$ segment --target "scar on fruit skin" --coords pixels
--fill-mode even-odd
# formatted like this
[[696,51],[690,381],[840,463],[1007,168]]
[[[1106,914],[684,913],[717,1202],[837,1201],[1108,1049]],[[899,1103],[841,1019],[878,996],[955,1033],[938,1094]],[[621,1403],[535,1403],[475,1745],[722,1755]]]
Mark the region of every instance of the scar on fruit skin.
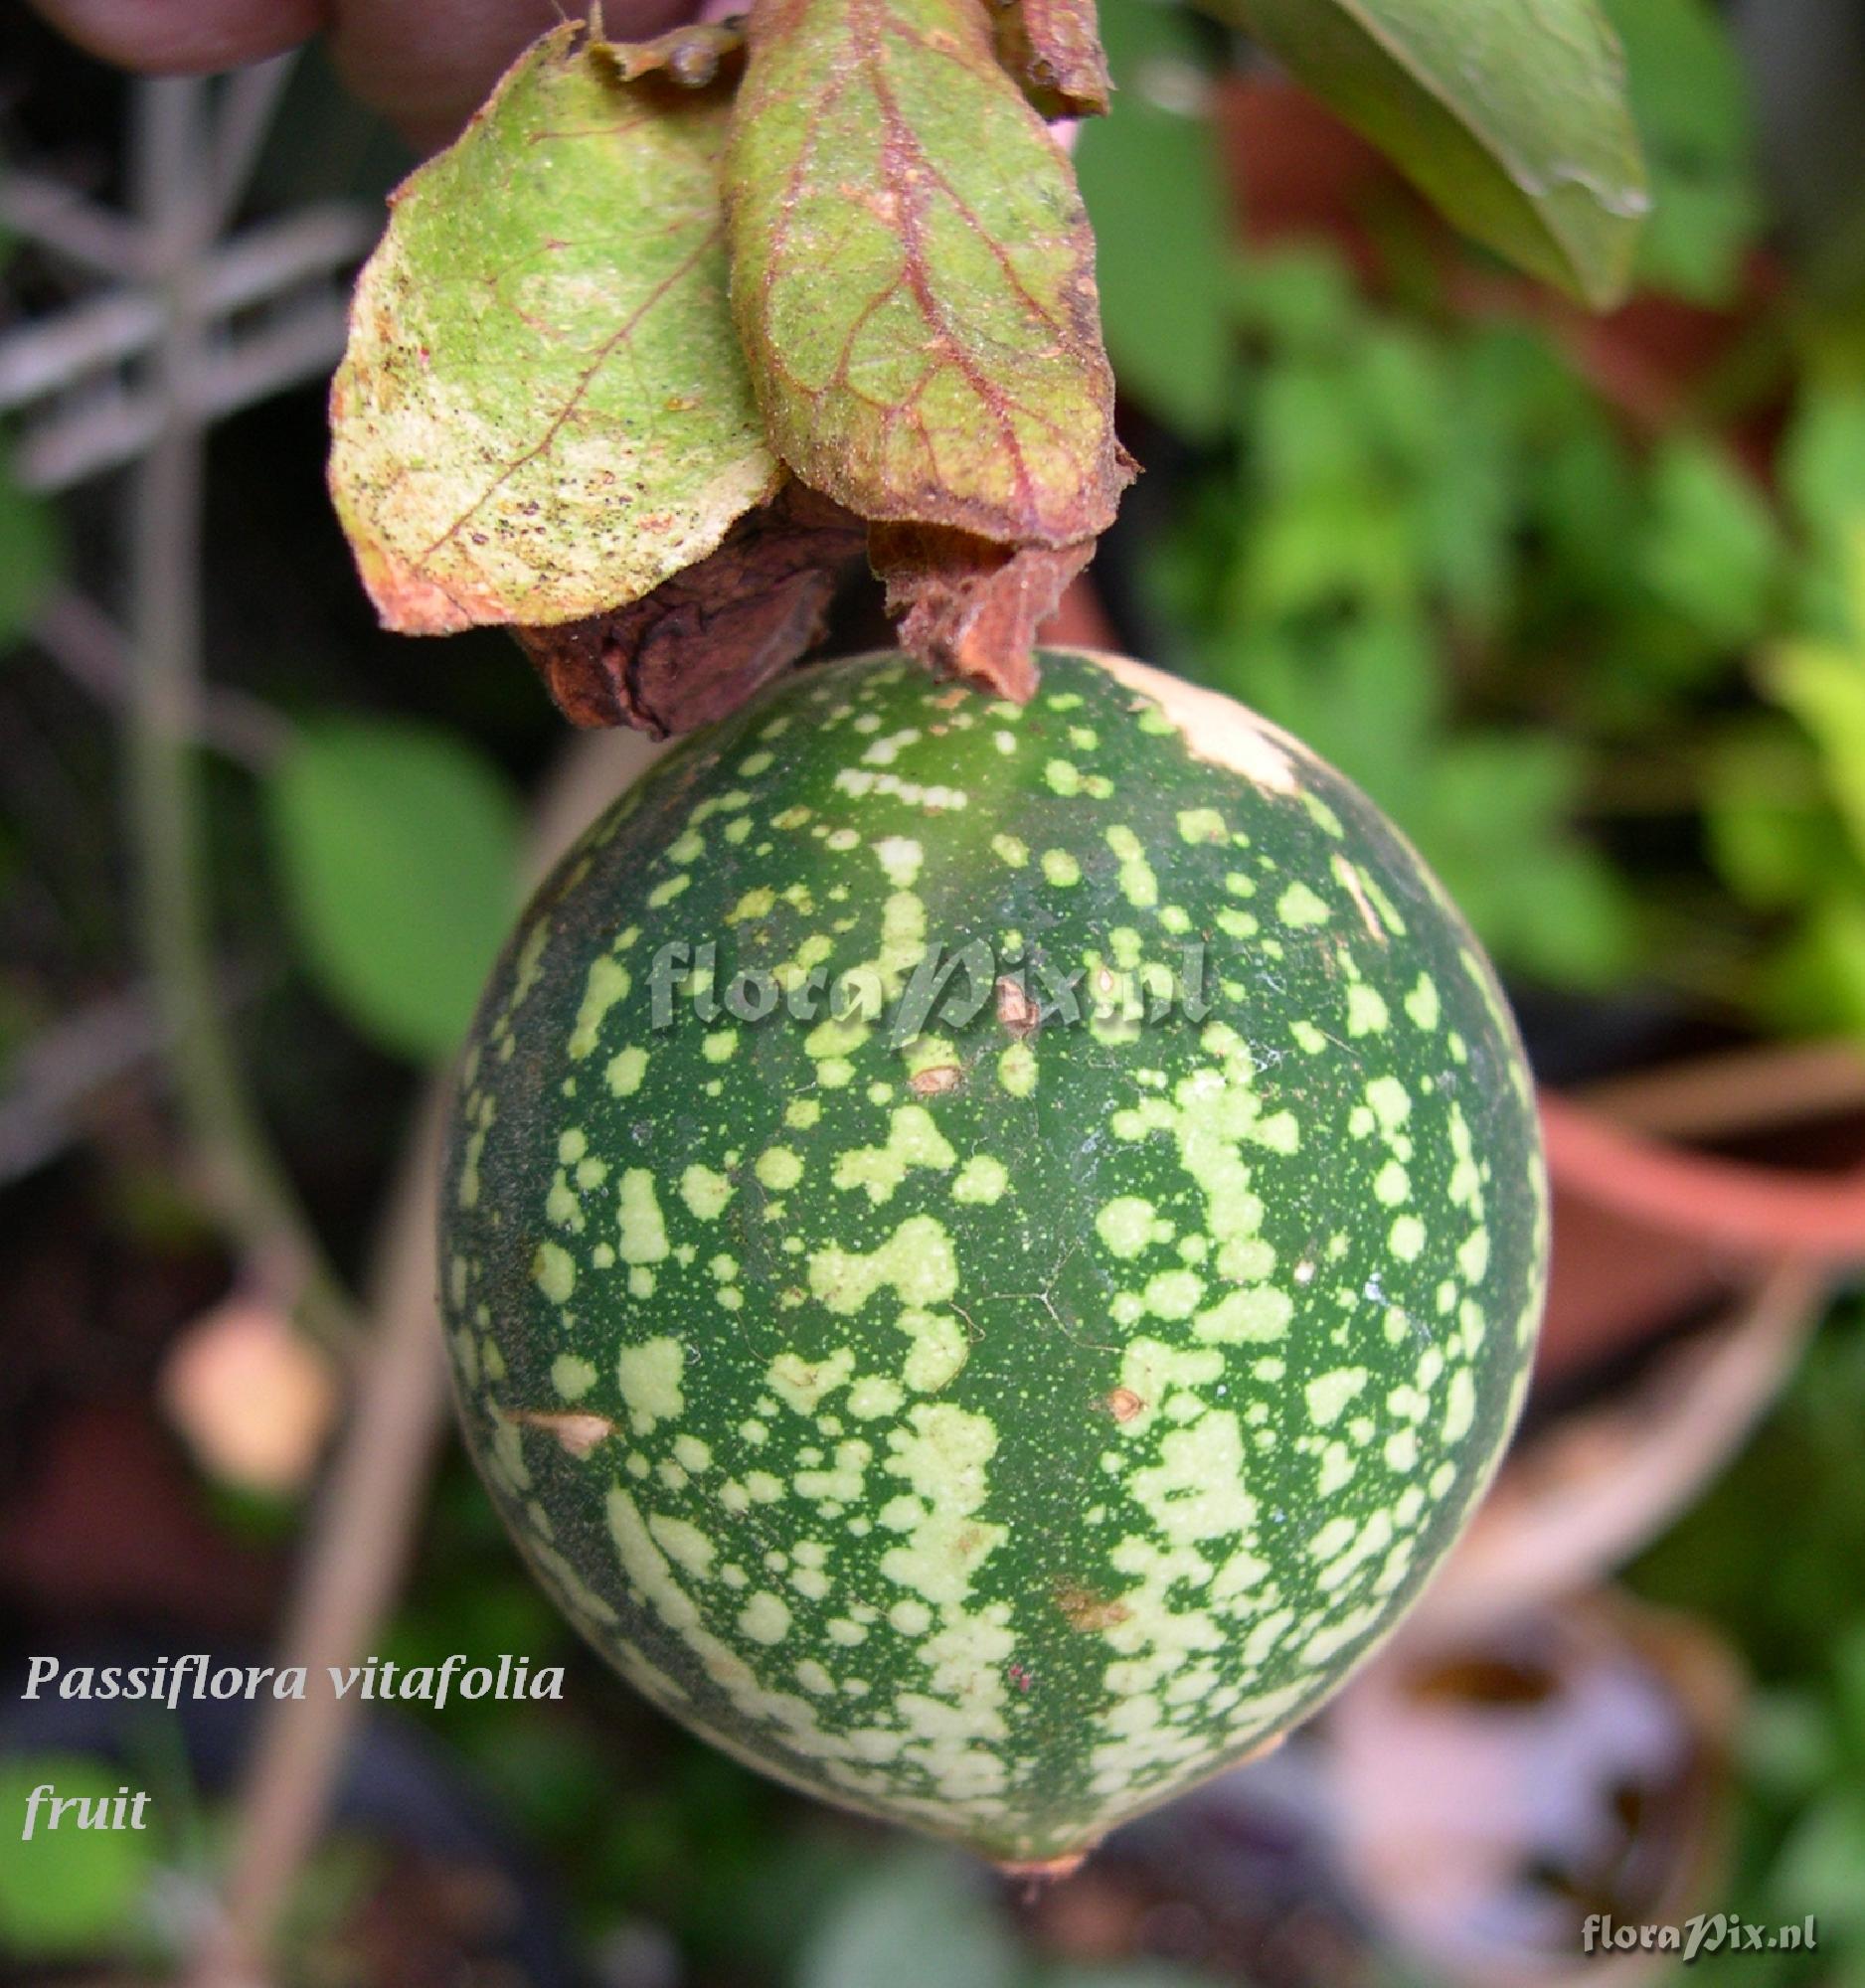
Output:
[[507,1410],[508,1419],[521,1425],[538,1429],[556,1436],[568,1454],[577,1458],[588,1456],[598,1444],[616,1432],[616,1424],[603,1416],[584,1411],[552,1411],[528,1409]]
[[1016,980],[1006,976],[995,983],[996,1016],[1001,1026],[1014,1036],[1021,1038],[1033,1033],[1041,1023],[1039,1009]]
[[1054,1590],[1053,1599],[1072,1627],[1085,1633],[1108,1629],[1129,1620],[1131,1612],[1125,1601],[1101,1597],[1079,1583],[1060,1583]]

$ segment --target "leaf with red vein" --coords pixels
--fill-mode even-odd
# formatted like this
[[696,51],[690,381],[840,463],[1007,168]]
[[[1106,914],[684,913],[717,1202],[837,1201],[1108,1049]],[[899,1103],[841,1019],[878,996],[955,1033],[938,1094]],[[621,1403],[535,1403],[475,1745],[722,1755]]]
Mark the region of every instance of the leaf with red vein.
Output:
[[1091,235],[1069,163],[996,56],[988,13],[978,0],[761,0],[749,26],[749,59],[725,163],[736,312],[772,443],[799,478],[868,520],[945,526],[1007,548],[1077,546],[1107,526],[1129,472],[1112,435],[1112,381],[1101,342]]
[[1000,60],[1016,79],[1029,100],[1048,117],[1098,115],[1107,112],[1111,90],[1107,61],[1100,39],[1096,0],[1012,0],[996,12],[995,40]]
[[[409,633],[441,633],[476,623],[556,624],[632,602],[716,549],[740,514],[770,496],[781,474],[766,441],[728,306],[725,236],[718,172],[728,113],[727,91],[678,86],[692,60],[670,45],[643,52],[590,46],[573,25],[550,32],[523,55],[457,143],[414,174],[395,197],[389,231],[358,281],[348,352],[332,389],[331,490],[384,624]],[[633,83],[622,74],[636,59],[661,67]]]

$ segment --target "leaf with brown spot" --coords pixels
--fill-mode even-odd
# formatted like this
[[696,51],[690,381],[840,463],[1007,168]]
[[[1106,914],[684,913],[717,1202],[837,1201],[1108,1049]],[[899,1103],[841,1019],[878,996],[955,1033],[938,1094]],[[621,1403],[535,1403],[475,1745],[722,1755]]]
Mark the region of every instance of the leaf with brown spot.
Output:
[[567,719],[584,728],[630,725],[657,738],[688,731],[728,715],[816,642],[839,573],[859,556],[864,538],[860,522],[804,486],[788,481],[771,502],[740,519],[716,553],[664,581],[644,598],[613,611],[559,625],[517,629],[515,633]]
[[1057,549],[1030,547],[1015,549],[938,527],[876,525],[869,534],[870,562],[886,584],[888,609],[899,621],[903,645],[934,668],[982,682],[1000,695],[1021,703],[1029,698],[1038,683],[1033,648],[1038,627],[1056,609],[1065,588],[1094,554],[1093,540]]
[[1111,93],[1107,61],[1100,39],[1096,0],[1013,0],[995,12],[995,41],[999,59],[1017,81],[1031,103],[1047,117],[1077,117],[1106,113]]
[[[1026,696],[1035,679],[1029,641],[1055,570],[1079,567],[1132,472],[1112,433],[1112,379],[1101,344],[1091,234],[1067,159],[996,57],[987,11],[974,0],[763,0],[750,23],[750,58],[724,166],[733,254],[733,298],[760,402],[775,448],[801,479],[881,527],[939,527],[972,545],[877,532],[873,551],[916,651]],[[1057,557],[1017,565],[1031,547]]]
[[679,87],[666,69],[624,82],[630,51],[590,45],[569,25],[532,44],[455,144],[420,169],[395,195],[389,229],[357,283],[348,350],[332,388],[330,488],[384,625],[409,633],[443,633],[477,623],[567,623],[636,600],[717,548],[739,515],[772,495],[781,473],[766,439],[729,309],[719,160],[727,132],[728,92]]

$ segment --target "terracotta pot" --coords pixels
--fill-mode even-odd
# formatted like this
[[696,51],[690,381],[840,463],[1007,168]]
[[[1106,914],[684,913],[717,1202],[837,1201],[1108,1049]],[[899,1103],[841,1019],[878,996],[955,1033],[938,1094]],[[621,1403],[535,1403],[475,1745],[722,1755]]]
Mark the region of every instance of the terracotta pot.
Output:
[[1816,1142],[1811,1127],[1865,1101],[1865,1060],[1848,1044],[1765,1047],[1623,1080],[1594,1101],[1544,1090],[1540,1104],[1555,1204],[1552,1290],[1537,1372],[1553,1380],[1649,1337],[1777,1264],[1841,1265],[1865,1261],[1865,1120],[1846,1119],[1827,1140],[1841,1163],[1831,1171],[1721,1156],[1680,1142],[1686,1138],[1731,1140],[1800,1130],[1791,1142],[1797,1152]]

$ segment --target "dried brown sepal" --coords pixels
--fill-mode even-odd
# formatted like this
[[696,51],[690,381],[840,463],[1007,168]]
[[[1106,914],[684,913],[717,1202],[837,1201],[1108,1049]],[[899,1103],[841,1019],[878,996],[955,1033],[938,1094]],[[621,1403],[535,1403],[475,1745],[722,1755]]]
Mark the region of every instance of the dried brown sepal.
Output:
[[693,730],[729,715],[820,638],[827,607],[842,571],[858,557],[864,541],[862,523],[816,493],[791,481],[771,501],[743,517],[717,552],[668,580],[639,601],[595,617],[514,631],[560,709],[573,724],[592,729],[625,724],[658,739]]
[[614,43],[599,38],[599,21],[590,46],[594,54],[612,66],[619,81],[632,82],[651,73],[659,73],[681,86],[701,89],[723,76],[731,80],[742,70],[746,39],[742,15],[715,22],[698,22],[676,27],[646,42]]
[[994,34],[998,59],[1017,82],[1031,103],[1046,117],[1057,118],[1104,114],[1110,105],[1111,85],[1106,60],[1099,35],[1096,0],[1012,0],[995,10]]
[[1056,608],[1064,589],[1094,554],[1093,539],[1059,548],[1033,547],[1011,548],[952,529],[931,526],[875,524],[869,530],[869,558],[875,574],[886,582],[888,611],[898,620],[902,645],[933,670],[977,681],[1015,702],[1026,702],[1038,685],[1034,648],[1038,627]]

